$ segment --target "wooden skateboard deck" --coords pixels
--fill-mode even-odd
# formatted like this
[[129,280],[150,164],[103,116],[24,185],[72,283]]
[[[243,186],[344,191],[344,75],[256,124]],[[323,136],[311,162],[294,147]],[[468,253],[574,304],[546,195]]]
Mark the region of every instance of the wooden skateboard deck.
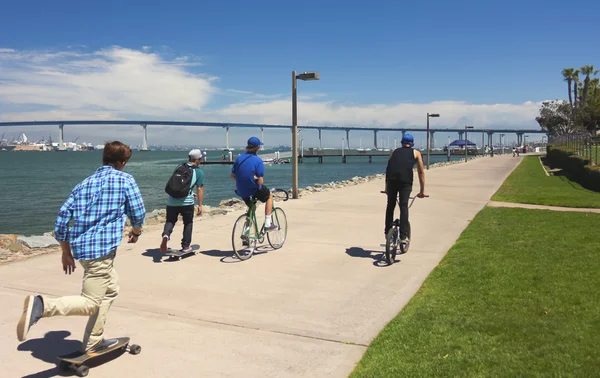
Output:
[[78,375],[76,376],[84,377],[88,375],[89,369],[87,366],[83,365],[86,361],[109,353],[119,349],[126,350],[129,346],[129,352],[134,355],[141,353],[141,346],[134,344],[129,345],[130,337],[123,337],[121,338],[117,338],[118,342],[114,345],[101,351],[84,353],[79,351],[57,357],[60,361],[59,368],[64,371],[73,370]]
[[195,244],[196,245],[191,245],[191,250],[186,252],[180,251],[182,250],[176,250],[170,249],[164,254],[170,257],[168,258],[170,259],[176,259],[178,260],[188,255],[196,254],[200,247],[199,245]]

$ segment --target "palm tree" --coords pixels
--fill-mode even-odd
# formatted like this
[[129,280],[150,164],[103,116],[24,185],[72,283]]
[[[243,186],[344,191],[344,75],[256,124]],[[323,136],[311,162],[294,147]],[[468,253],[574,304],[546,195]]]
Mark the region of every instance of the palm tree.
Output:
[[[600,78],[595,78],[590,80],[591,89],[590,96],[592,98],[596,98],[596,96],[600,95],[600,89],[598,88],[600,85]],[[596,71],[595,75],[596,74],[600,71]]]
[[569,101],[571,105],[572,108],[573,106],[573,102],[572,98],[571,85],[574,78],[574,72],[575,72],[574,68],[566,68],[562,70],[562,74],[564,78],[565,82],[566,80],[568,84],[568,93]]
[[581,66],[581,71],[586,77],[584,81],[583,93],[582,100],[585,103],[587,99],[587,95],[589,90],[590,76],[591,74],[595,74],[597,71],[594,70],[594,66],[592,65],[586,65],[582,67]]
[[577,107],[578,99],[578,93],[577,89],[580,82],[579,81],[579,76],[580,72],[579,70],[575,70],[573,73],[573,87],[574,103],[574,107]]

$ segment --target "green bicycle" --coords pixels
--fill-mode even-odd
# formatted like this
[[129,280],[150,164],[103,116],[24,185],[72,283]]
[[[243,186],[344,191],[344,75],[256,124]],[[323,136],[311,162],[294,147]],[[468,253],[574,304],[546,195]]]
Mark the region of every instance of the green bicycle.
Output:
[[[257,201],[253,197],[246,213],[237,218],[232,231],[232,245],[235,255],[241,260],[247,260],[252,256],[256,249],[257,243],[264,243],[265,233],[270,246],[274,249],[278,249],[282,247],[286,240],[287,234],[287,220],[284,210],[275,206],[275,201],[273,201],[271,217],[276,229],[266,232],[264,230],[265,224],[264,222],[259,230],[256,215],[256,207]],[[284,202],[288,200],[289,194],[284,189],[271,189],[271,193],[281,192],[285,194]]]

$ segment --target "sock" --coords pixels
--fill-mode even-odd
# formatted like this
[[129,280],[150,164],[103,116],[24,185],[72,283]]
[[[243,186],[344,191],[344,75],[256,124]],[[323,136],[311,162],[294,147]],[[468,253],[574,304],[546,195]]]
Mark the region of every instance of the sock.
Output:
[[267,215],[265,218],[265,227],[270,227],[271,225],[271,215]]

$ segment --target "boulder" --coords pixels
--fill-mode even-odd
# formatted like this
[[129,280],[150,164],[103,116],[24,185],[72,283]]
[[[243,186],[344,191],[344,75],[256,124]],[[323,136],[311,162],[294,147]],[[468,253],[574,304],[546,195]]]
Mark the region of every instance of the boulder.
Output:
[[147,222],[154,219],[158,217],[158,214],[153,212],[149,213],[146,213],[145,218],[146,222]]
[[212,216],[219,215],[224,215],[228,214],[228,211],[223,209],[216,209],[211,211],[207,213]]
[[222,200],[219,205],[219,207],[229,207],[242,203],[243,205],[243,201],[240,199],[235,198],[231,198],[231,199]]
[[9,234],[0,234],[0,247],[6,246],[15,242],[16,242],[17,238],[17,235]]
[[9,244],[6,248],[11,252],[19,252],[23,250],[23,245],[15,242],[16,243]]
[[29,237],[20,237],[16,240],[19,242],[30,248],[45,248],[54,246],[58,246],[59,244],[54,238],[47,236],[31,236]]

